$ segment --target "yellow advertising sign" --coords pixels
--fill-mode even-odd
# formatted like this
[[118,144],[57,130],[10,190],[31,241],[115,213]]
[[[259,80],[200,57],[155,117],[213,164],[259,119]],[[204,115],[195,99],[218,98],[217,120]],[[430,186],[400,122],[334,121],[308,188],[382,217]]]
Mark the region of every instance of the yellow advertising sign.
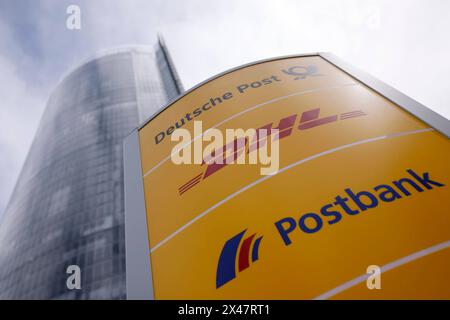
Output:
[[[320,56],[314,55],[268,61],[247,66],[225,74],[205,83],[183,96],[139,129],[139,138],[154,294],[155,299],[341,299],[450,298],[450,281],[447,273],[450,268],[450,200],[449,181],[450,145],[447,137]],[[176,143],[170,139],[178,127],[192,132],[191,145],[202,143],[201,137],[194,135],[194,121],[202,121],[203,130],[237,128],[278,128],[279,168],[275,175],[261,175],[259,165],[217,164],[174,164],[170,156]],[[243,151],[251,153],[252,141],[246,141]]]

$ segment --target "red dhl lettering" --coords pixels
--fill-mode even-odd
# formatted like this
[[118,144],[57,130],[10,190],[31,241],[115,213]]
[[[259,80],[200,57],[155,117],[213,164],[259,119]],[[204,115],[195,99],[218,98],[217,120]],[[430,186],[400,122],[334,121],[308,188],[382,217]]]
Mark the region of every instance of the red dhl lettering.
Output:
[[[198,183],[216,173],[230,163],[234,163],[243,152],[247,149],[247,153],[254,152],[265,146],[271,134],[271,129],[278,129],[278,134],[272,139],[282,139],[291,135],[294,130],[294,126],[297,118],[297,114],[295,114],[280,120],[277,127],[273,127],[273,122],[265,125],[256,130],[256,134],[248,146],[248,139],[244,138],[236,139],[232,142],[225,145],[221,148],[215,150],[209,155],[204,158],[202,165],[208,164],[203,175],[196,174],[196,183],[189,183],[192,179],[179,188],[180,195],[187,191]],[[303,112],[301,115],[299,124],[297,130],[306,130],[338,121],[338,119],[343,120],[366,115],[366,113],[360,110],[351,111],[337,115],[333,115],[319,118],[320,112],[320,107]],[[267,134],[260,134],[263,132]]]

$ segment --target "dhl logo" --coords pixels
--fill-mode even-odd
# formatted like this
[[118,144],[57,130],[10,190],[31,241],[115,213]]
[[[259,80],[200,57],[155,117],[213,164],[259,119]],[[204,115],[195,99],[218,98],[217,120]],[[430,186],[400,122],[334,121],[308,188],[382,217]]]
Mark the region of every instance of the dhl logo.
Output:
[[[257,129],[255,135],[249,144],[248,138],[241,142],[236,139],[232,142],[225,145],[221,148],[217,149],[207,157],[204,158],[202,165],[206,165],[204,172],[198,174],[178,188],[179,195],[182,195],[196,185],[214,174],[237,159],[246,149],[248,153],[256,151],[267,144],[267,140],[271,133],[271,129],[277,129],[278,133],[272,138],[275,140],[286,138],[292,134],[298,115],[294,114],[280,120],[278,126],[274,128],[272,122]],[[328,116],[320,118],[320,108],[317,108],[302,112],[298,126],[298,130],[306,130],[335,122],[339,120],[345,120],[366,115],[364,111],[360,110],[356,110],[335,115]]]

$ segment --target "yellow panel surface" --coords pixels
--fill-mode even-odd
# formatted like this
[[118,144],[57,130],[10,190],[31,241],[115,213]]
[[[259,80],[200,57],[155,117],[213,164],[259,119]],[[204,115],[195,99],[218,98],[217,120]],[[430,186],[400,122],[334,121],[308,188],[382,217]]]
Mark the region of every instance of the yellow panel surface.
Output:
[[[365,273],[369,265],[383,266],[420,251],[441,244],[442,250],[410,261],[382,274],[382,289],[369,291],[364,281],[339,292],[331,298],[416,298],[425,297],[450,298],[450,283],[442,267],[449,265],[450,255],[448,247],[450,225],[449,210],[450,206],[449,177],[450,150],[448,139],[416,118],[319,57],[315,56],[271,61],[247,67],[216,78],[184,96],[139,130],[155,299],[250,299],[308,299],[315,298]],[[213,127],[223,130],[229,128],[259,128],[272,122],[275,128],[281,119],[296,117],[289,135],[280,139],[280,171],[274,176],[261,176],[259,165],[228,165],[205,178],[206,165],[175,165],[170,159],[170,152],[177,142],[171,142],[167,130],[183,117],[183,128],[193,131],[193,120],[202,120],[204,130]],[[335,202],[337,196],[350,198],[347,187],[355,194],[363,190],[376,196],[378,205],[362,211],[355,202],[347,202],[357,214],[350,214]],[[227,241],[245,230],[236,250],[225,256],[228,268],[218,268]],[[284,218],[296,223],[295,230],[286,234],[292,243],[286,244],[275,224]],[[389,185],[400,196],[392,201],[383,201],[374,186]],[[311,125],[314,119],[301,123],[302,115],[315,109],[319,119],[330,119],[319,125]],[[322,225],[316,232],[306,233],[299,228],[302,216],[307,230],[313,230],[318,218]],[[333,224],[334,216],[321,213],[321,209],[329,204],[329,211],[336,210],[341,218]],[[259,81],[262,86],[247,89],[241,94],[237,87]],[[195,183],[181,195],[179,189],[196,177]],[[407,177],[416,186],[404,181],[399,187],[393,182]],[[165,138],[157,144],[155,138],[165,131]],[[240,259],[247,260],[247,266],[240,271]],[[214,107],[209,99],[223,97]],[[205,109],[194,118],[194,111],[206,105]],[[245,251],[245,239],[251,245]],[[317,218],[305,218],[306,213]],[[258,247],[256,239],[262,236]],[[371,202],[363,196],[361,201]]]

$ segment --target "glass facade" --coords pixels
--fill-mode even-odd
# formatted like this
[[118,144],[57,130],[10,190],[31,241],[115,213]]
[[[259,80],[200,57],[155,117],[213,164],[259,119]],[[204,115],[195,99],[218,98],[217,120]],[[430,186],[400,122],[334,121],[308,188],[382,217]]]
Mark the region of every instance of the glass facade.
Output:
[[[114,51],[88,62],[73,71],[60,83],[51,96],[23,168],[0,225],[0,299],[122,299],[126,297],[125,268],[124,201],[122,141],[127,134],[174,97],[181,93],[182,89],[164,46],[160,42],[155,51],[136,47]],[[66,272],[68,265],[78,265],[81,270],[81,290],[69,290],[65,284],[69,276]]]

